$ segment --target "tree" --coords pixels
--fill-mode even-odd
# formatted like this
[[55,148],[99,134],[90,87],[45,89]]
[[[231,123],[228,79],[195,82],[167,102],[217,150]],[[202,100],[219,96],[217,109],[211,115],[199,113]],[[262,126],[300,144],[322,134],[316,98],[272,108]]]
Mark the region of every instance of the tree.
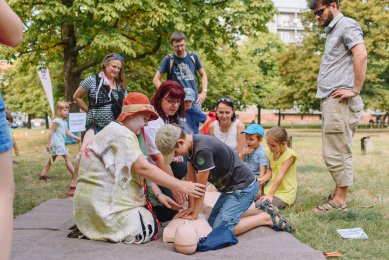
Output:
[[[268,33],[258,33],[256,35],[241,41],[241,43],[236,50],[227,48],[219,50],[218,54],[221,59],[220,64],[214,65],[206,63],[207,73],[209,75],[210,87],[210,98],[206,99],[205,106],[211,110],[219,98],[223,96],[228,95],[236,101],[238,108],[243,108],[249,105],[256,105],[258,109],[258,113],[259,117],[261,107],[282,109],[292,107],[293,101],[285,101],[284,97],[281,100],[281,95],[284,90],[279,77],[277,54],[283,51],[285,46],[275,35]],[[260,117],[257,121],[260,122]]]
[[[29,115],[29,119],[36,117],[46,117],[51,114],[51,112],[47,98],[37,73],[39,67],[23,67],[20,59],[4,73],[0,79],[0,91],[2,92],[5,102],[11,111],[21,111]],[[50,70],[52,72],[51,77],[55,92],[53,93],[54,97],[54,102],[61,100],[63,100],[63,84],[60,83],[58,76],[58,66],[60,69],[60,64],[51,63]],[[47,123],[45,127],[48,127]]]
[[[117,52],[123,55],[127,61],[129,81],[131,90],[142,90],[150,95],[154,90],[151,81],[159,60],[170,50],[169,35],[175,30],[182,30],[188,34],[188,42],[195,50],[202,49],[210,60],[216,60],[216,50],[219,44],[234,47],[240,34],[250,35],[257,31],[263,31],[268,20],[272,18],[275,12],[271,0],[248,0],[244,1],[236,0],[225,1],[221,0],[194,1],[188,0],[179,1],[139,0],[106,1],[88,0],[53,0],[49,1],[27,0],[11,1],[12,6],[22,19],[26,27],[23,45],[12,55],[24,57],[23,62],[25,66],[34,67],[42,60],[47,64],[58,62],[62,64],[65,97],[66,101],[72,101],[72,97],[79,84],[82,75],[95,70],[106,53]],[[7,53],[9,58],[13,53]]]

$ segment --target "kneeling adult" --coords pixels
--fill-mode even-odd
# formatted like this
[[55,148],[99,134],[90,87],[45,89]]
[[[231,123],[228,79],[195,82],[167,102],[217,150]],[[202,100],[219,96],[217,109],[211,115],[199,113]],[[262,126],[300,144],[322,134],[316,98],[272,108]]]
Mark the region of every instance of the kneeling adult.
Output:
[[170,189],[179,191],[194,197],[202,196],[205,191],[205,185],[197,184],[185,181],[181,181],[169,175],[147,161],[143,154],[140,146],[144,144],[141,133],[141,128],[147,125],[148,121],[159,118],[146,96],[140,93],[131,93],[124,99],[122,112],[116,121],[112,122],[93,137],[92,141],[82,152],[79,178],[74,200],[74,220],[79,230],[87,237],[93,240],[132,243],[145,243],[153,239],[158,231],[158,226],[156,221],[146,205],[144,186],[145,178]]

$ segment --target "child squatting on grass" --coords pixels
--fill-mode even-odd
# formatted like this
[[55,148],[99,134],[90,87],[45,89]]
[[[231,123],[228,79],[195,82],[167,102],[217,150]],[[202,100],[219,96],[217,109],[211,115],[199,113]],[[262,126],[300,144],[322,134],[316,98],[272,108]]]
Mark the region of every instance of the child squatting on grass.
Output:
[[79,141],[80,141],[80,138],[71,133],[68,129],[66,119],[69,113],[69,105],[65,102],[58,102],[56,106],[54,118],[49,131],[47,150],[48,150],[50,154],[50,158],[45,165],[39,177],[39,180],[47,181],[48,176],[48,172],[52,164],[56,159],[58,155],[62,156],[64,158],[66,166],[68,170],[72,175],[72,181],[70,185],[70,189],[68,193],[67,192],[67,197],[73,197],[77,182],[77,174],[74,173],[74,169],[65,146],[65,141],[66,135]]
[[241,132],[241,134],[245,134],[245,145],[242,151],[239,155],[240,157],[245,163],[254,173],[256,175],[259,186],[259,190],[257,195],[256,200],[263,196],[263,191],[264,185],[263,178],[268,170],[269,172],[269,161],[264,148],[260,144],[264,135],[264,131],[263,127],[258,124],[250,124],[248,128]]
[[268,146],[266,153],[269,159],[270,165],[270,171],[268,171],[262,179],[264,183],[268,182],[264,188],[264,194],[257,203],[257,207],[262,201],[268,200],[275,206],[278,208],[283,208],[287,206],[291,206],[295,201],[297,193],[296,163],[297,153],[287,146],[288,135],[285,129],[281,127],[273,127],[266,133],[266,138]]
[[[264,201],[259,204],[259,208],[248,209],[254,200],[258,192],[258,185],[254,174],[249,167],[244,164],[237,154],[228,146],[216,138],[210,136],[200,135],[188,135],[178,127],[170,124],[161,127],[158,131],[156,137],[156,144],[159,150],[163,155],[166,164],[170,163],[174,156],[188,156],[188,169],[187,176],[188,180],[206,185],[208,181],[216,187],[221,194],[213,208],[208,220],[212,228],[215,229],[223,225],[230,229],[236,235],[241,234],[254,228],[260,226],[271,226],[273,229],[282,231],[293,232],[294,228],[282,217],[279,214],[277,209],[268,201]],[[197,219],[204,200],[204,196],[195,199],[191,198],[189,201],[188,208],[178,213],[174,218],[183,218],[192,220]]]

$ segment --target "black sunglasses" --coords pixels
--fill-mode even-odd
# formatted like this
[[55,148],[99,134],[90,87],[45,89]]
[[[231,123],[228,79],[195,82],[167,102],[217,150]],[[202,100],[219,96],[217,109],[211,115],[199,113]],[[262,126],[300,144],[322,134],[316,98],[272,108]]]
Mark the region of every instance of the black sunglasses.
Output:
[[326,8],[330,6],[331,5],[327,5],[313,12],[314,15],[317,16],[321,16],[324,12]]
[[120,55],[116,53],[114,53],[109,55],[105,58],[107,59],[111,57],[113,57],[118,60],[119,60],[123,63],[125,63],[125,62],[124,58]]

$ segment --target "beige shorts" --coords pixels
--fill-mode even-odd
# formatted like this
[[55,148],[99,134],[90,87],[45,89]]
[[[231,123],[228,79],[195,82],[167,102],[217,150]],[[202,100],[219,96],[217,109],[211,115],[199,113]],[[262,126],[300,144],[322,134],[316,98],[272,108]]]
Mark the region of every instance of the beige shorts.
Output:
[[[362,116],[363,110],[355,111],[351,110],[349,105],[353,103],[348,100],[344,100],[340,103],[338,98],[334,98],[331,96],[322,100],[322,131],[323,153],[323,158],[337,186],[342,187],[351,186],[353,183],[353,159],[351,150],[352,142],[352,138]],[[359,96],[357,102],[362,102]]]

